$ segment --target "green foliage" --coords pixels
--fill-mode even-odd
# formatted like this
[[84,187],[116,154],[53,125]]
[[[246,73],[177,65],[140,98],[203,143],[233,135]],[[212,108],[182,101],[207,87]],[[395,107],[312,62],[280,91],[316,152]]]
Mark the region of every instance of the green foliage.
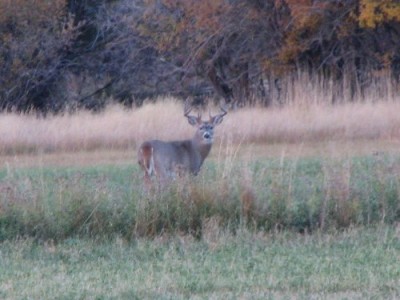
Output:
[[266,231],[286,229],[298,232],[339,229],[351,226],[369,225],[382,223],[393,224],[400,221],[399,181],[394,171],[400,162],[398,157],[374,156],[361,158],[332,160],[324,159],[300,159],[281,161],[269,160],[252,162],[245,164],[230,162],[217,168],[210,162],[198,178],[183,178],[165,186],[154,185],[150,190],[143,190],[139,170],[131,167],[97,167],[77,169],[28,169],[16,170],[2,175],[1,187],[4,192],[0,194],[0,239],[4,240],[22,236],[58,240],[82,236],[103,239],[119,236],[129,239],[145,236],[156,236],[166,233],[182,233],[201,238],[207,230],[207,222],[214,219],[216,228],[225,228],[234,232],[243,226],[254,229]]

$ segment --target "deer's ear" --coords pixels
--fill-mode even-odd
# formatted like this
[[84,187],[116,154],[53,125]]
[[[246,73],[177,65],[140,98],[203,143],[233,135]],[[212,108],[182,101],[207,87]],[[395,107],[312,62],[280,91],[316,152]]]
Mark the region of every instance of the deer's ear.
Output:
[[192,116],[187,116],[188,122],[189,124],[193,126],[197,126],[198,124],[198,117]]

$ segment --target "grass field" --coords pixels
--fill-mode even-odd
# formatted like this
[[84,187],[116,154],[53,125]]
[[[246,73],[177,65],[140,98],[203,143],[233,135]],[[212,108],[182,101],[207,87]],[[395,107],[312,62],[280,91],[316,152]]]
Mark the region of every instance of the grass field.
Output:
[[116,238],[106,243],[82,239],[68,239],[58,244],[48,243],[38,244],[29,239],[0,243],[0,297],[4,299],[209,299],[233,298],[248,299],[396,299],[400,298],[399,231],[387,226],[372,229],[354,229],[328,234],[301,235],[288,233],[272,234],[256,234],[243,230],[234,234],[219,231],[217,235],[195,242],[189,236],[159,237],[151,241],[139,239],[132,243]]
[[[155,104],[150,103],[136,110],[125,110],[119,107],[111,107],[103,113],[95,114],[88,112],[79,112],[73,115],[50,116],[45,119],[30,115],[2,114],[0,120],[0,154],[13,156],[22,154],[90,151],[102,149],[113,150],[134,150],[143,140],[154,138],[170,140],[192,137],[193,129],[183,116],[183,105],[172,100],[166,102]],[[397,113],[400,109],[400,100],[388,102],[367,102],[329,106],[314,103],[267,109],[249,108],[230,112],[218,129],[216,135],[218,144],[262,145],[267,150],[272,143],[282,145],[335,142],[373,141],[379,143],[395,143],[399,146],[400,132],[400,119]],[[217,108],[210,108],[213,113],[218,112]],[[208,116],[207,110],[204,115]]]
[[321,105],[278,108],[270,110],[248,109],[230,113],[217,130],[217,139],[211,154],[197,178],[183,178],[160,191],[149,192],[143,189],[135,152],[137,145],[146,138],[177,139],[189,137],[193,130],[182,116],[181,106],[171,101],[162,104],[148,105],[138,110],[127,111],[114,107],[98,115],[82,112],[77,114],[38,119],[32,116],[0,115],[0,298],[11,299],[41,298],[168,299],[204,298],[285,299],[395,299],[400,297],[400,176],[400,155],[398,151],[400,134],[399,106],[397,102],[359,103],[333,107]]

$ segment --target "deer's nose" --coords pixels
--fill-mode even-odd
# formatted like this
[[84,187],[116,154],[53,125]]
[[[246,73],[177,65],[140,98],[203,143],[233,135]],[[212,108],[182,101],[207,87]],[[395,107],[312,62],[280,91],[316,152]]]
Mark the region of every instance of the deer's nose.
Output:
[[203,135],[204,138],[206,139],[210,139],[211,138],[211,134],[209,132],[205,132]]

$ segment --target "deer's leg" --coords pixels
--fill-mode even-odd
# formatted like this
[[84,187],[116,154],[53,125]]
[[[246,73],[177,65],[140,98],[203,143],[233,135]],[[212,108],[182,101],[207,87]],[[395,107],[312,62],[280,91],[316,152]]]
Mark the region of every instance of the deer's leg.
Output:
[[148,191],[151,187],[151,177],[146,171],[145,174],[143,178],[143,181],[146,188]]

